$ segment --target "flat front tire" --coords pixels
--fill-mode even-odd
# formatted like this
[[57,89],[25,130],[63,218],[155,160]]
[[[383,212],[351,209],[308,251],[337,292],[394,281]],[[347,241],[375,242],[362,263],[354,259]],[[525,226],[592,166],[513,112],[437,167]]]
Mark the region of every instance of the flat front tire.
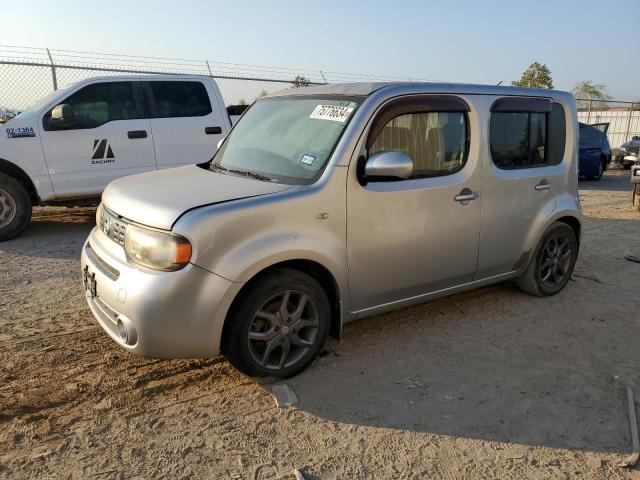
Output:
[[578,243],[573,229],[565,223],[555,222],[548,227],[543,235],[525,272],[517,281],[518,286],[527,293],[538,296],[548,296],[556,294],[562,290],[571,277],[577,259],[578,249]]
[[231,310],[223,333],[222,350],[227,359],[237,369],[248,376],[288,378],[305,369],[315,358],[324,344],[329,330],[331,315],[330,303],[325,292],[319,283],[307,274],[294,269],[282,268],[266,274],[247,285]]
[[8,240],[15,237],[24,230],[30,221],[32,212],[32,204],[30,196],[22,184],[12,177],[4,174],[0,173],[0,241]]

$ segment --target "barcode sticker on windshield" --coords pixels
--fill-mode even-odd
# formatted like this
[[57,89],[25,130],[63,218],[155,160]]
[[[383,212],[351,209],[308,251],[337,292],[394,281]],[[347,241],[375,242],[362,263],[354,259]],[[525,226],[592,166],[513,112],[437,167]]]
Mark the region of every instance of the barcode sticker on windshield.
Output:
[[353,107],[348,107],[333,105],[318,105],[311,114],[309,118],[314,119],[330,120],[332,121],[343,122],[347,120],[354,109]]

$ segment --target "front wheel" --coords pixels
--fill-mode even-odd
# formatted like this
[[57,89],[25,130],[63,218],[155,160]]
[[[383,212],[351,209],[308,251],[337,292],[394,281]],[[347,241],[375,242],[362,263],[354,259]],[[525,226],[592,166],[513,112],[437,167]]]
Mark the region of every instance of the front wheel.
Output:
[[552,296],[562,290],[571,277],[577,258],[578,246],[575,234],[572,228],[562,222],[555,222],[545,232],[526,271],[517,281],[518,286],[525,292],[538,296]]
[[24,230],[30,221],[32,212],[32,204],[30,196],[21,183],[12,177],[0,173],[0,241],[8,240],[15,237]]
[[282,268],[265,275],[246,287],[249,289],[241,294],[231,311],[223,334],[222,349],[225,356],[236,369],[250,376],[287,378],[305,369],[317,355],[325,342],[329,329],[331,314],[330,304],[326,294],[318,282],[309,276],[297,270]]

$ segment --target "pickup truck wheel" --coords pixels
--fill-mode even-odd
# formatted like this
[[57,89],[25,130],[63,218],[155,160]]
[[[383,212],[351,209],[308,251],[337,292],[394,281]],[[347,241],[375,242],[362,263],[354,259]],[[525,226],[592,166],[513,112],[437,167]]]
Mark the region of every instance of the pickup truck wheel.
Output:
[[634,185],[633,196],[632,201],[633,199],[633,206],[636,208],[640,211],[640,183],[635,183]]
[[577,259],[578,249],[577,239],[572,228],[562,222],[555,222],[547,230],[543,236],[526,271],[517,281],[518,286],[525,292],[538,296],[552,296],[562,290],[571,277]]
[[325,342],[329,329],[331,314],[329,301],[322,287],[311,277],[297,270],[283,268],[274,271],[259,279],[252,285],[248,285],[248,290],[236,301],[228,319],[230,323],[224,332],[222,344],[223,353],[234,367],[249,376],[286,378],[292,376],[306,368],[315,358]]
[[7,175],[0,173],[0,241],[8,240],[15,237],[24,230],[30,220],[32,212],[32,204],[29,194],[17,180]]

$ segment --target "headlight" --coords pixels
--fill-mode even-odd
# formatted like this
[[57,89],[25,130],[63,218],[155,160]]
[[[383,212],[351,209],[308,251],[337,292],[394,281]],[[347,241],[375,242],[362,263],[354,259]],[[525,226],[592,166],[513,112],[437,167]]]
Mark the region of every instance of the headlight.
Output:
[[627,152],[627,148],[623,146],[620,146],[619,149],[622,152]]
[[192,251],[191,244],[186,238],[169,232],[162,232],[140,227],[130,224],[126,229],[124,247],[128,260],[143,266],[155,269],[167,271],[179,270],[190,262]]

